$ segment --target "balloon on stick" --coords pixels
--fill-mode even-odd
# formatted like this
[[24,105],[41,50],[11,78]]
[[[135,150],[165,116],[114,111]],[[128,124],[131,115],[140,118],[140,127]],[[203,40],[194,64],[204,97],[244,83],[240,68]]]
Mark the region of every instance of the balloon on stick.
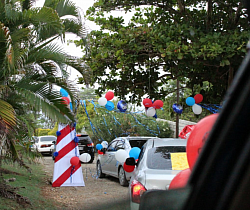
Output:
[[128,152],[122,149],[118,150],[115,154],[115,156],[116,160],[122,163],[126,161],[126,160],[129,156]]
[[79,162],[79,157],[75,156],[71,158],[70,161],[71,165],[74,166],[78,165],[80,161]]
[[156,113],[156,112],[155,108],[151,107],[149,107],[146,111],[146,115],[150,117],[153,117]]
[[202,94],[197,94],[194,96],[195,102],[196,104],[201,103],[203,99],[203,98]]
[[114,108],[114,103],[110,101],[107,101],[107,105],[106,103],[105,107],[108,111],[112,111]]
[[159,109],[163,107],[163,101],[161,100],[157,100],[155,101],[154,102],[152,106],[156,109]]
[[187,183],[191,173],[191,171],[188,167],[187,169],[185,169],[181,171],[174,177],[169,186],[169,190],[170,189],[182,188],[185,187]]
[[64,104],[68,104],[67,105],[70,103],[70,99],[67,97],[62,97],[63,101],[62,103]]
[[198,115],[202,113],[202,107],[196,104],[195,103],[192,107],[192,109],[194,113],[194,114]]
[[121,100],[117,103],[117,107],[121,112],[125,112],[127,109],[127,103],[125,101]]
[[114,93],[112,91],[108,91],[105,95],[105,98],[109,101],[113,99],[114,97]]
[[195,103],[195,99],[192,97],[188,97],[186,100],[186,104],[189,106],[193,106]]
[[129,152],[129,156],[134,158],[135,160],[138,159],[139,155],[141,151],[141,149],[137,147],[133,147]]
[[134,171],[135,168],[134,164],[133,166],[127,165],[124,161],[123,167],[126,172],[130,173]]
[[69,95],[67,91],[64,89],[62,88],[60,89],[60,93],[63,97],[67,97]]
[[79,158],[80,158],[80,161],[84,163],[86,163],[90,161],[91,159],[91,158],[90,154],[86,153],[82,153]]
[[98,150],[100,150],[104,147],[100,144],[96,144],[96,149]]
[[102,97],[98,99],[98,104],[101,106],[105,106],[107,103],[107,99],[104,97]]
[[102,141],[101,145],[102,145],[103,148],[107,148],[108,146],[108,142],[106,141]]
[[191,170],[192,170],[199,154],[200,153],[203,146],[206,141],[213,126],[218,116],[218,114],[212,114],[202,119],[195,125],[188,138],[187,142],[186,151],[188,163]]
[[146,97],[143,101],[143,105],[147,108],[152,107],[152,103],[153,104],[151,99],[147,98]]

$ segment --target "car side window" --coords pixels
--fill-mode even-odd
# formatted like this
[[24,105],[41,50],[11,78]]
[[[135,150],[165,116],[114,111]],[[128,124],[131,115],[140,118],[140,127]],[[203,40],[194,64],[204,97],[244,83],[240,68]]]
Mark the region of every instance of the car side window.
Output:
[[117,141],[114,141],[110,143],[107,149],[107,151],[116,151],[116,147]]
[[116,149],[116,151],[120,149],[125,149],[125,146],[123,141],[118,141],[115,149]]

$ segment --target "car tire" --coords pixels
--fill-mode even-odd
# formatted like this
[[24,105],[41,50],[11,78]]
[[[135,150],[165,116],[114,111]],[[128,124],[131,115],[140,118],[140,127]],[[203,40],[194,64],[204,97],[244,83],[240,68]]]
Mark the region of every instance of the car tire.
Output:
[[118,176],[119,180],[121,186],[128,186],[128,182],[126,178],[125,172],[123,168],[124,167],[120,167],[118,172]]
[[102,178],[105,177],[105,174],[103,173],[102,172],[100,161],[97,161],[97,174],[98,178]]
[[94,159],[92,157],[91,160],[87,163],[93,163]]

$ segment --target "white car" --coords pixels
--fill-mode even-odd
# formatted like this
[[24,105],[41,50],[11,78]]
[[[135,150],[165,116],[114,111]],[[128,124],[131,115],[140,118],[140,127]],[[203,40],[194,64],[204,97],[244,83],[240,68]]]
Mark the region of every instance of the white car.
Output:
[[122,149],[128,152],[129,154],[130,149],[134,147],[138,147],[141,148],[148,139],[156,138],[154,137],[143,137],[137,136],[135,137],[118,137],[109,143],[109,144],[103,155],[98,155],[97,163],[96,164],[97,170],[97,174],[99,178],[103,178],[105,175],[109,175],[114,177],[119,178],[120,185],[124,186],[128,186],[128,181],[130,180],[132,173],[128,173],[124,171],[123,166],[124,163],[117,161],[115,157],[115,153],[120,149]]
[[[152,139],[148,140],[142,148],[136,167],[130,180],[129,186],[130,204],[131,210],[138,210],[141,196],[145,191],[155,189],[167,190],[170,184],[170,183],[177,173],[186,168],[189,168],[186,157],[186,146],[187,140],[182,139],[166,138],[160,138],[156,139]],[[179,170],[174,170],[172,169],[183,167],[185,167]],[[178,160],[175,161],[176,165],[173,164],[174,159]],[[172,156],[173,152],[175,156]],[[184,161],[180,163],[180,161]]]
[[57,137],[53,136],[39,136],[35,138],[35,142],[32,146],[31,150],[33,151],[37,151],[43,154],[47,153],[48,154],[52,154],[52,149],[50,148],[54,147],[54,143],[57,139]]

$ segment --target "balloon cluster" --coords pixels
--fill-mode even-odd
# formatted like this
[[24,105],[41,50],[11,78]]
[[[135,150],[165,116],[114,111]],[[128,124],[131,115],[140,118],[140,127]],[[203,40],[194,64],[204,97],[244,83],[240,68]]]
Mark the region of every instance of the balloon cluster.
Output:
[[188,106],[192,106],[192,111],[193,109],[194,114],[198,115],[201,114],[202,111],[202,107],[199,105],[198,104],[202,102],[203,98],[204,97],[200,94],[196,94],[194,97],[190,97],[186,98],[186,103]]
[[[112,100],[114,97],[114,93],[112,91],[108,91],[105,95],[105,97],[102,97],[98,99],[98,103],[100,106],[104,106],[108,111],[110,111],[114,110],[114,103],[109,100]],[[127,109],[127,104],[124,100],[120,100],[117,104],[117,110],[118,108],[121,112],[125,112]]]
[[177,174],[171,182],[169,188],[170,189],[186,187],[184,186],[186,185],[192,170],[193,170],[194,166],[199,154],[200,154],[202,148],[207,139],[212,128],[218,116],[218,114],[213,114],[204,118],[197,123],[194,127],[190,134],[187,142],[186,151],[189,168],[184,170],[183,170]]
[[131,166],[132,165],[127,165],[126,163],[126,159],[129,158],[134,158],[135,161],[137,161],[139,157],[139,155],[141,151],[141,149],[137,147],[133,147],[129,152],[123,149],[118,150],[115,154],[115,156],[116,160],[120,162],[121,163],[123,163],[123,167],[125,171],[130,173],[130,172],[134,171],[135,165]]
[[145,108],[146,115],[150,117],[154,117],[157,118],[156,111],[156,109],[161,109],[163,106],[163,102],[161,100],[157,100],[153,102],[151,99],[147,98],[146,97],[143,101],[143,104]]
[[102,141],[102,143],[101,144],[97,144],[96,147],[97,151],[98,149],[98,154],[102,155],[105,154],[101,151],[104,147],[104,149],[107,149],[108,145],[108,142],[106,141]]
[[69,106],[67,107],[72,111],[73,111],[73,107],[70,95],[68,93],[65,89],[61,88],[60,91],[60,93],[62,97],[61,99],[63,99],[63,102],[61,102],[65,104]]

